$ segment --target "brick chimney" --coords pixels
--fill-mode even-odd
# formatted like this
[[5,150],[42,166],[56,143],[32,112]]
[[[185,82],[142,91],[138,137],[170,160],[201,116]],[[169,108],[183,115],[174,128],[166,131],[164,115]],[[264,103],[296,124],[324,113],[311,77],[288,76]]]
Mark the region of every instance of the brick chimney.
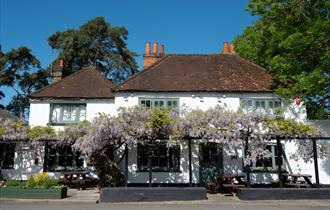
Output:
[[233,43],[230,43],[230,52],[231,54],[235,54],[236,53],[235,48]]
[[224,42],[223,47],[223,54],[228,54],[229,52],[228,42]]
[[224,42],[223,47],[223,54],[234,54],[236,53],[235,48],[233,43],[229,43],[231,44],[229,46],[228,42]]
[[146,45],[145,54],[143,56],[143,69],[145,69],[147,68],[158,61],[159,60],[165,55],[164,49],[164,45],[162,45],[161,44],[160,49],[158,54],[158,44],[156,41],[153,45],[153,52],[151,52],[151,47],[150,42],[147,42]]
[[62,79],[62,72],[64,65],[64,61],[62,58],[57,61],[55,61],[55,65],[52,68],[51,77],[52,75],[52,83],[54,83]]

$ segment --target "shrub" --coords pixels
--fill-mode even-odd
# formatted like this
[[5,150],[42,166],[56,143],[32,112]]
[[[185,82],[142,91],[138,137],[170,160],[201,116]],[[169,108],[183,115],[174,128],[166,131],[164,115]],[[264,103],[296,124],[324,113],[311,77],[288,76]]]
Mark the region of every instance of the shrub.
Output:
[[8,180],[6,181],[4,186],[7,187],[23,187],[27,184],[26,183],[25,181],[13,180]]
[[48,179],[44,182],[43,187],[43,188],[48,189],[53,188],[57,186],[58,186],[58,181],[53,179]]
[[33,176],[31,174],[28,178],[26,185],[27,188],[35,188],[37,184],[36,183]]
[[48,173],[43,172],[39,172],[41,173],[37,173],[36,176],[35,174],[33,178],[37,186],[43,186],[46,181],[50,179],[49,178]]

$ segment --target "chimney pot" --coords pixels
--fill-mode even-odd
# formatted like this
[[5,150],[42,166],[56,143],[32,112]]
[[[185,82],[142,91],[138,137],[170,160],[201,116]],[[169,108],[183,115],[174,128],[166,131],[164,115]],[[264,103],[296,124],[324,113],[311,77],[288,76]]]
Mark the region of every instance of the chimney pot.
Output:
[[145,53],[146,55],[150,55],[151,51],[151,47],[150,42],[147,42],[146,45]]
[[153,51],[154,55],[158,55],[158,44],[156,41],[153,46]]
[[231,43],[230,46],[230,52],[231,54],[235,54],[236,53],[235,48],[233,43]]
[[228,54],[229,52],[228,42],[224,42],[223,47],[223,54]]
[[160,46],[160,55],[164,55],[164,45],[162,43]]

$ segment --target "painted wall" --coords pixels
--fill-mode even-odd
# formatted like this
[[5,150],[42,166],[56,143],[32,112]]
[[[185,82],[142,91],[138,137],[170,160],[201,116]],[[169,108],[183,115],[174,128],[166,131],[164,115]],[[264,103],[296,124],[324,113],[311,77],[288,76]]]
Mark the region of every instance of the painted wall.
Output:
[[[270,93],[201,93],[196,92],[186,93],[161,93],[139,92],[133,93],[116,93],[115,100],[95,100],[73,101],[31,101],[30,116],[29,123],[31,126],[42,125],[46,125],[49,121],[50,102],[61,102],[65,103],[72,102],[81,103],[83,102],[87,104],[86,111],[86,116],[87,120],[92,120],[99,112],[107,114],[116,115],[118,107],[127,107],[139,105],[139,98],[179,98],[180,107],[185,107],[193,109],[200,109],[205,110],[216,105],[220,105],[225,107],[230,110],[237,110],[240,106],[240,98],[252,98],[269,99],[277,96]],[[158,183],[175,183],[173,182],[185,183],[189,183],[188,158],[188,154],[186,145],[182,144],[181,159],[180,169],[182,173],[173,173],[157,172],[153,173],[153,182]],[[148,183],[148,173],[142,172],[137,172],[136,159],[136,148],[131,148],[129,155],[129,176],[128,181],[131,183]],[[306,122],[306,111],[303,104],[297,105],[292,102],[289,103],[282,101],[282,106],[285,111],[285,117],[301,122]],[[224,174],[236,174],[242,172],[242,155],[241,151],[235,159],[232,154],[224,153],[223,161],[224,169]],[[305,173],[314,175],[313,163],[306,163],[302,161],[297,161],[290,159],[290,165],[293,173]],[[329,159],[319,160],[320,176],[321,183],[330,184]],[[252,176],[252,182],[260,183],[265,182],[270,182],[277,179],[277,174],[254,173]],[[193,148],[193,182],[197,183],[199,179],[199,174],[198,147],[196,143]],[[290,157],[289,153],[294,152],[297,148],[292,144],[285,144],[287,156]]]
[[[50,104],[53,103],[86,103],[86,120],[90,121],[100,113],[106,114],[110,114],[114,115],[116,112],[116,108],[114,103],[114,99],[106,99],[102,100],[98,99],[100,100],[46,100],[40,101],[34,100],[30,100],[30,108],[29,125],[32,126],[36,126],[38,125],[45,126],[49,123],[50,111]],[[59,129],[62,126],[58,126]]]
[[34,151],[29,143],[21,142],[17,142],[15,148],[14,168],[12,169],[1,169],[4,179],[8,179],[25,180],[27,179],[29,175],[44,171],[43,170],[43,155],[44,153],[42,148],[40,148],[39,152],[40,156],[39,157],[39,163],[36,165],[34,161],[35,157],[35,151]]

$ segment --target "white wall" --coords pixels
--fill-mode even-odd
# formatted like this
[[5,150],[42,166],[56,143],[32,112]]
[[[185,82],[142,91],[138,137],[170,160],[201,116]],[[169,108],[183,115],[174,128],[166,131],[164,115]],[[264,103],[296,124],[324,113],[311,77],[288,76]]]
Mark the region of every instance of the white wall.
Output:
[[41,126],[45,126],[49,123],[50,107],[49,102],[45,101],[34,101],[30,100],[30,106],[29,121],[29,125],[32,126],[36,126],[40,125]]
[[180,107],[184,106],[193,109],[199,109],[206,110],[217,105],[221,105],[226,107],[231,110],[237,110],[240,106],[240,98],[257,98],[268,99],[276,97],[276,95],[269,93],[219,93],[197,92],[190,92],[166,93],[160,92],[156,93],[144,92],[137,92],[133,93],[115,93],[115,102],[116,108],[123,107],[135,106],[139,105],[139,98],[179,98]]
[[[110,114],[114,115],[116,112],[116,108],[114,103],[114,99],[95,99],[91,100],[45,100],[41,101],[35,100],[30,100],[30,108],[29,125],[32,126],[36,126],[38,125],[45,126],[49,123],[50,111],[50,104],[53,103],[86,103],[86,120],[90,121],[100,113],[109,114]],[[56,126],[60,128],[62,127],[60,126]]]
[[25,180],[27,179],[29,175],[44,171],[43,170],[43,148],[40,148],[39,153],[39,161],[38,165],[35,165],[34,158],[35,160],[35,153],[33,148],[32,150],[31,144],[28,142],[17,142],[16,145],[15,149],[14,168],[12,169],[1,169],[2,173],[3,173],[4,179],[8,179]]
[[[188,93],[184,92],[180,93],[164,93],[137,92],[133,93],[115,93],[115,100],[106,100],[62,101],[31,101],[30,116],[29,123],[31,126],[42,125],[46,125],[49,121],[50,102],[56,103],[60,102],[64,103],[73,102],[87,104],[86,111],[86,116],[87,120],[91,120],[99,113],[115,115],[119,107],[127,107],[139,105],[139,98],[178,98],[181,107],[185,106],[192,109],[200,109],[205,110],[216,105],[221,105],[226,107],[230,110],[237,110],[240,106],[240,98],[256,98],[265,99],[277,97],[270,93],[204,93],[192,92]],[[171,183],[175,182],[182,183],[189,183],[188,156],[186,146],[182,143],[180,173],[153,172],[153,182],[158,183]],[[136,148],[131,148],[129,155],[129,176],[128,181],[131,183],[148,183],[148,173],[140,173],[136,171]],[[301,122],[306,122],[306,110],[302,103],[298,106],[292,102],[288,102],[281,101],[285,111],[285,117]],[[226,174],[242,173],[242,155],[240,154],[238,159],[232,159],[230,154],[224,154],[223,161],[225,175]],[[314,175],[313,163],[305,163],[302,161],[295,161],[291,159],[289,161],[293,172],[306,173]],[[329,166],[330,163],[329,159],[319,161],[320,179],[321,183],[330,183]],[[199,179],[198,147],[196,143],[193,148],[193,182],[197,183]],[[252,175],[252,182],[261,182],[265,181],[270,182],[278,177],[274,174],[267,174],[257,173]],[[285,146],[287,157],[289,157],[289,153],[296,150],[295,145],[287,144]]]
[[[152,177],[152,183],[189,183],[189,158],[188,147],[187,142],[181,142],[180,145],[180,172],[152,172],[153,179]],[[138,172],[137,163],[137,153],[136,146],[129,147],[129,155],[128,162],[129,168],[128,183],[149,183],[149,172]],[[192,183],[199,183],[199,165],[198,148],[198,144],[192,143]],[[121,166],[124,170],[124,166],[122,162]]]

